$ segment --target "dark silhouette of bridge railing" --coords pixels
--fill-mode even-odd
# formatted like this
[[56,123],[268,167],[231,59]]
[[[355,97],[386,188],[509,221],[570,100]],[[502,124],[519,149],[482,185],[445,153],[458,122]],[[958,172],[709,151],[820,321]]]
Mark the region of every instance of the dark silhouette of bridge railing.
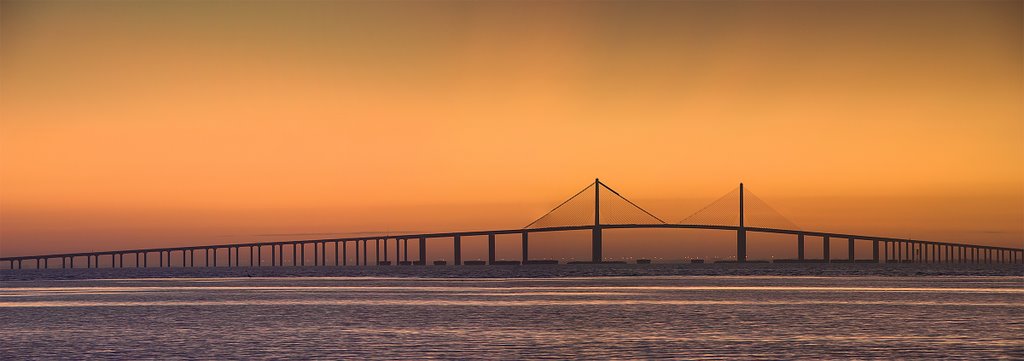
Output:
[[[219,251],[227,250],[227,267],[241,267],[243,250],[248,252],[246,267],[264,267],[263,247],[270,247],[269,266],[286,266],[285,249],[291,247],[291,266],[305,266],[307,246],[313,245],[313,266],[348,265],[349,242],[354,245],[355,265],[369,265],[369,243],[373,241],[375,265],[410,264],[425,265],[427,261],[427,239],[452,239],[454,247],[454,265],[463,265],[461,241],[463,237],[488,236],[488,264],[520,263],[524,264],[552,262],[530,259],[529,254],[529,234],[586,230],[592,231],[592,263],[603,263],[603,229],[698,229],[736,232],[736,262],[747,262],[747,233],[783,234],[796,236],[798,258],[774,262],[816,262],[823,263],[856,262],[888,263],[897,262],[956,263],[1024,263],[1024,249],[897,238],[801,230],[744,189],[743,185],[679,223],[667,223],[622,196],[597,179],[587,187],[526,227],[513,229],[370,236],[305,240],[259,242],[180,247],[136,249],[8,257],[0,258],[0,263],[6,262],[10,269],[22,269],[24,261],[37,268],[48,268],[51,260],[60,259],[61,268],[75,268],[75,258],[86,258],[86,268],[99,268],[101,257],[110,256],[110,267],[125,267],[125,255],[134,256],[133,267],[149,267],[149,254],[159,254],[157,267],[171,267],[173,253],[180,253],[181,267],[217,267]],[[496,235],[520,234],[522,248],[522,261],[497,261],[495,247]],[[747,197],[761,204],[766,215],[757,220],[773,219],[789,228],[747,225]],[[806,259],[805,242],[808,237],[821,238],[823,247],[821,259]],[[831,259],[831,239],[847,239],[848,253],[847,259]],[[734,196],[738,202],[737,225],[704,223],[729,223],[721,220],[732,217],[721,213],[723,204],[732,203]],[[855,253],[857,242],[870,242],[873,257],[869,260],[856,260]],[[418,259],[410,262],[408,243],[410,239],[418,241]],[[602,214],[602,190],[612,194],[603,201],[615,212]],[[333,244],[333,263],[328,257],[328,244]],[[196,264],[196,250],[203,257],[202,264]],[[394,263],[388,244],[394,241]],[[701,223],[683,223],[687,220],[701,221]],[[593,188],[593,202],[588,198]]]

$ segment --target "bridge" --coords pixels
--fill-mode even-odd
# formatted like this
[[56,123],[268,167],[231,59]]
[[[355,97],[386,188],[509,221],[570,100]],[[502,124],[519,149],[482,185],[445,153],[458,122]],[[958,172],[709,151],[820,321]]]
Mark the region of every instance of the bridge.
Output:
[[[109,257],[109,268],[126,268],[125,256],[129,256],[129,267],[149,267],[150,254],[160,255],[152,267],[172,267],[172,259],[180,259],[179,267],[218,267],[218,259],[226,251],[227,267],[306,266],[306,248],[313,248],[312,266],[348,266],[348,249],[353,248],[355,255],[354,265],[369,265],[369,242],[374,246],[374,265],[427,265],[427,240],[453,242],[453,265],[484,263],[476,261],[463,262],[461,241],[465,237],[488,237],[488,264],[535,264],[558,263],[551,260],[536,260],[529,257],[529,234],[577,231],[591,231],[591,263],[607,263],[603,256],[603,231],[610,229],[697,229],[736,232],[736,262],[747,263],[747,234],[752,233],[789,235],[794,237],[797,254],[796,259],[778,260],[774,262],[845,263],[862,262],[885,263],[1024,263],[1024,248],[1016,248],[803,230],[798,227],[744,188],[743,184],[690,216],[676,223],[667,222],[640,207],[595,178],[592,183],[538,219],[522,228],[491,230],[374,236],[206,245],[21,256],[0,258],[0,265],[5,264],[10,269],[22,269],[27,263],[27,268],[46,269],[59,260],[59,268],[76,268],[74,260],[85,258],[84,266],[79,260],[79,268],[99,268],[101,257]],[[520,261],[500,261],[496,259],[495,241],[497,235],[520,235],[522,249]],[[832,239],[846,239],[848,251],[846,259],[834,259],[830,257]],[[821,259],[806,258],[805,246],[809,238],[822,241]],[[871,246],[871,259],[856,259],[855,251],[858,244]],[[418,241],[418,258],[413,261],[409,261],[409,240]],[[269,262],[264,262],[265,247],[269,248]],[[197,250],[202,258],[200,264],[195,263]],[[393,240],[393,261],[389,245]],[[328,258],[328,244],[334,253]],[[290,260],[285,257],[286,250],[290,251]],[[447,264],[440,260],[434,264]]]

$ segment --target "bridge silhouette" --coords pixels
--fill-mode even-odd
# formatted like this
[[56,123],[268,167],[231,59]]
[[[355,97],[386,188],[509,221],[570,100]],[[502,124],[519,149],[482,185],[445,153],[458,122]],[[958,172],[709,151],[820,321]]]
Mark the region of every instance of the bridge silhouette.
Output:
[[[511,229],[372,236],[173,247],[21,256],[0,258],[0,264],[7,263],[9,269],[21,269],[26,261],[35,268],[49,268],[51,261],[60,259],[60,268],[75,268],[75,259],[86,258],[85,268],[100,268],[100,257],[110,256],[110,268],[125,268],[125,255],[135,256],[129,267],[149,267],[149,254],[159,254],[158,267],[172,267],[172,254],[180,253],[181,267],[217,267],[219,251],[226,250],[227,267],[286,267],[285,248],[291,247],[290,266],[306,266],[306,248],[313,246],[313,266],[348,266],[349,243],[354,243],[355,265],[369,265],[369,242],[373,241],[375,265],[427,265],[427,240],[449,240],[453,241],[454,265],[484,263],[479,261],[462,262],[462,237],[486,236],[488,240],[488,264],[537,264],[558,263],[552,260],[537,260],[529,258],[529,234],[591,230],[591,261],[578,263],[610,263],[603,258],[603,231],[609,229],[697,229],[736,232],[736,262],[747,263],[747,233],[779,234],[795,236],[798,258],[779,260],[773,262],[844,263],[863,262],[882,263],[1024,263],[1024,248],[1015,248],[802,230],[740,184],[737,188],[677,223],[666,222],[626,198],[597,179],[592,183],[544,215],[524,227]],[[520,234],[522,248],[521,261],[500,261],[496,259],[495,241],[497,235]],[[831,259],[831,239],[847,239],[848,252],[847,259]],[[822,254],[820,259],[806,258],[805,246],[808,236],[822,240]],[[858,243],[869,243],[872,251],[872,259],[856,259],[855,250]],[[409,261],[409,239],[418,240],[418,260]],[[263,262],[263,247],[270,247],[270,264]],[[333,244],[333,262],[328,262],[328,244]],[[196,264],[196,251],[201,251],[202,264]],[[388,244],[394,241],[394,263]],[[247,250],[248,257],[242,258],[243,250]],[[443,260],[434,264],[447,264]]]

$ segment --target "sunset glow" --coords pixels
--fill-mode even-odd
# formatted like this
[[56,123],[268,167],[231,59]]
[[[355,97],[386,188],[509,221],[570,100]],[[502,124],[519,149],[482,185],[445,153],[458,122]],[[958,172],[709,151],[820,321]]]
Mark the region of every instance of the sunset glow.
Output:
[[[1018,247],[1024,245],[1024,5],[1020,2],[465,2],[4,2],[0,14],[0,252],[1,256],[323,237],[361,232],[446,231],[522,227],[597,178],[664,219],[677,222],[742,183],[803,229]],[[705,237],[704,233],[664,232],[608,234],[611,257],[640,257],[619,246],[632,239],[676,255],[726,256],[735,249],[727,234],[720,246],[678,242]],[[537,244],[537,258],[580,257],[565,247]],[[769,258],[792,249],[751,239],[756,257]],[[477,240],[466,240],[467,252],[478,255],[486,248]]]

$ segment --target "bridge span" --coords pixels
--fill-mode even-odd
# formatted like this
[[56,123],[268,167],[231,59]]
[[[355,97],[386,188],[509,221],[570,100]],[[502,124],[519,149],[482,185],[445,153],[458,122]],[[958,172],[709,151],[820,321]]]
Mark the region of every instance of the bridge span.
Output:
[[[53,268],[99,268],[101,257],[109,257],[109,268],[126,268],[125,255],[129,260],[129,267],[172,267],[172,259],[181,259],[179,267],[218,267],[218,255],[226,251],[226,267],[306,266],[306,248],[313,248],[312,266],[348,266],[348,249],[355,251],[355,265],[427,265],[427,240],[453,242],[453,265],[463,265],[461,241],[463,237],[488,237],[488,264],[510,264],[552,263],[550,261],[531,259],[529,255],[529,234],[536,233],[591,231],[591,263],[603,263],[603,231],[607,229],[696,229],[736,232],[736,262],[747,262],[747,233],[780,234],[794,236],[797,258],[774,262],[843,263],[864,262],[879,263],[1024,263],[1024,248],[1015,248],[804,230],[795,227],[779,228],[748,225],[745,198],[753,196],[740,185],[738,189],[738,224],[681,223],[667,223],[612,190],[598,180],[526,227],[511,229],[366,236],[338,238],[238,243],[177,247],[134,249],[6,257],[0,258],[0,264],[12,269],[34,268],[45,269],[57,260]],[[552,216],[582,195],[587,195],[593,187],[593,214],[584,224],[578,219],[567,221]],[[647,219],[646,223],[605,222],[609,217],[601,214],[602,190],[610,194],[605,201],[619,202],[634,213],[632,219]],[[520,261],[499,261],[496,257],[495,243],[497,235],[520,235],[522,249]],[[848,253],[844,260],[830,257],[831,240],[846,240]],[[809,258],[805,251],[806,242],[815,240],[822,241],[821,258]],[[732,202],[726,196],[686,219],[707,219],[707,210],[722,202]],[[859,245],[871,247],[871,259],[857,259],[855,249]],[[409,260],[409,240],[418,241],[418,258]],[[264,261],[264,246],[270,249],[270,261]],[[159,254],[158,261],[149,265],[150,254]],[[374,263],[369,260],[371,241],[374,248]],[[197,250],[202,258],[199,264],[195,261]],[[290,260],[285,257],[286,248],[290,248]],[[549,225],[553,222],[570,223],[566,225]],[[328,244],[334,253],[328,257]],[[721,213],[710,218],[721,219]]]

